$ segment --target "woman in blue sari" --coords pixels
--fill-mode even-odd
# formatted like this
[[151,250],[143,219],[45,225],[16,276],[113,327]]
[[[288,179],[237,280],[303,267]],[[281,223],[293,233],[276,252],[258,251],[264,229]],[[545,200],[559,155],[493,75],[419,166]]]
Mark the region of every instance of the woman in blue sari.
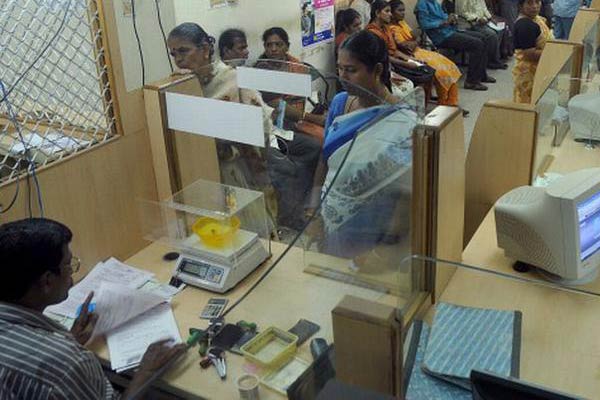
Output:
[[416,114],[405,105],[398,104],[400,100],[391,93],[389,57],[385,43],[375,35],[367,31],[362,31],[347,38],[341,45],[338,58],[338,72],[345,90],[333,98],[326,121],[323,159],[326,172],[321,194],[325,195],[321,209],[324,236],[321,249],[325,253],[354,260],[354,265],[360,266],[359,259],[382,242],[397,241],[398,237],[408,233],[408,220],[410,212],[410,204],[412,152],[412,131],[416,123]]

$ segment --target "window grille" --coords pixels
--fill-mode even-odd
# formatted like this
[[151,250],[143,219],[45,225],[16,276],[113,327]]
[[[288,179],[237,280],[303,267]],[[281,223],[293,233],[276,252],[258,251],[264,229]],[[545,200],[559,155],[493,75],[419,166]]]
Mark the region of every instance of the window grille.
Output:
[[[0,184],[10,181],[29,168],[32,162],[37,170],[43,166],[106,141],[116,134],[116,126],[100,17],[96,0],[0,0],[0,80],[9,93],[5,101],[0,102]],[[49,47],[19,83],[19,78],[49,43]],[[11,120],[10,109],[18,124]],[[60,33],[52,40],[60,28]]]

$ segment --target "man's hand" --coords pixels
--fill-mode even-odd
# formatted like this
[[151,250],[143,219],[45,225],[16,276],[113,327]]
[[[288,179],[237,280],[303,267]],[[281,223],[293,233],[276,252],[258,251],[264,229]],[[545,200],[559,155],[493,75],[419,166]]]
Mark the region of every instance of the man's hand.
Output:
[[98,315],[89,311],[89,306],[92,299],[94,295],[94,292],[91,292],[86,299],[82,305],[81,310],[79,315],[75,321],[71,329],[71,332],[79,344],[84,345],[89,341],[93,332],[98,319]]
[[489,19],[484,18],[480,18],[476,20],[479,25],[483,25],[487,24],[488,20]]
[[456,14],[452,13],[451,15],[450,13],[448,20],[448,24],[453,25],[457,24],[458,22],[458,16]]
[[140,373],[152,374],[158,370],[173,358],[184,352],[186,346],[182,343],[174,346],[170,345],[171,339],[165,339],[151,344],[147,349],[141,361],[139,369]]
[[157,371],[171,360],[186,351],[186,345],[182,343],[174,346],[170,345],[171,339],[156,342],[150,345],[147,349],[141,361],[139,369],[135,374],[127,389],[123,394],[121,398],[128,399],[134,395],[138,398],[150,387],[150,380]]

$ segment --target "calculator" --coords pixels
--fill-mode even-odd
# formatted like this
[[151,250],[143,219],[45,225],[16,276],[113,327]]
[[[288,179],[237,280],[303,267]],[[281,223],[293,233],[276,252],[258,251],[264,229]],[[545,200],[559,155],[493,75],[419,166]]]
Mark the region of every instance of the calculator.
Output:
[[200,314],[200,318],[205,319],[211,319],[219,317],[224,310],[228,302],[228,299],[222,298],[211,298]]

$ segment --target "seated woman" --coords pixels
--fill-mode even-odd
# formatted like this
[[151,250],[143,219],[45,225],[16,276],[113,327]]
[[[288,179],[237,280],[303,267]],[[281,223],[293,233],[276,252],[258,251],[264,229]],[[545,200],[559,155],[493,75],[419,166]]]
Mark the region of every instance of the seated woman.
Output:
[[426,64],[419,61],[400,50],[397,45],[391,29],[392,19],[391,5],[385,0],[374,0],[371,6],[371,20],[366,29],[381,38],[386,44],[393,70],[402,76],[412,81],[415,85],[422,85],[425,90],[427,99],[429,99],[433,79],[435,70]]
[[392,0],[390,4],[392,11],[392,21],[391,30],[398,47],[408,54],[410,54],[416,59],[429,65],[435,69],[434,83],[438,97],[438,104],[443,105],[458,106],[459,102],[459,93],[457,84],[461,76],[461,72],[458,68],[451,60],[436,52],[426,50],[419,47],[411,29],[405,21],[405,4],[400,0]]
[[[318,137],[322,137],[322,133],[325,116],[305,112],[305,98],[278,93],[262,92],[262,96],[265,102],[277,110],[282,99],[286,102],[283,128],[294,132],[292,140],[277,139],[285,158],[273,158],[269,161],[278,166],[271,174],[272,181],[279,194],[279,222],[295,229],[301,228],[304,222],[304,201],[310,190],[317,164],[319,159],[321,147]],[[288,53],[290,44],[287,32],[279,27],[273,27],[266,30],[263,35],[264,52],[256,63],[256,67],[266,69],[295,73],[309,74],[310,69]]]
[[[323,226],[323,240],[320,251],[333,255],[353,259],[355,266],[362,268],[363,264],[383,242],[396,241],[398,236],[404,236],[407,232],[409,207],[403,193],[410,192],[412,149],[411,134],[416,122],[416,113],[398,105],[399,99],[391,93],[389,58],[385,42],[369,31],[361,31],[346,39],[339,50],[338,70],[346,91],[341,92],[334,97],[327,118],[322,164],[316,180],[317,188],[324,180],[322,193],[327,195],[323,200],[321,211]],[[405,225],[399,229],[398,221]]]
[[[282,27],[273,27],[268,29],[264,32],[262,37],[264,49],[264,53],[260,56],[256,64],[257,68],[269,69],[294,73],[301,73],[306,74],[310,72],[309,67],[305,65],[298,59],[288,53],[290,44],[287,32]],[[286,100],[285,118],[293,122],[306,121],[322,126],[324,123],[324,116],[310,113],[305,113],[305,98],[296,96],[284,95],[277,93],[262,92],[263,98],[269,105],[277,110],[281,100]]]
[[513,69],[514,89],[514,101],[521,103],[531,103],[531,98],[535,74],[540,57],[547,41],[553,38],[552,32],[546,23],[545,19],[539,15],[541,4],[541,0],[519,0],[520,13],[515,24],[514,40],[515,48],[515,65]]
[[335,20],[336,34],[335,40],[336,48],[336,53],[339,48],[344,40],[348,37],[362,29],[362,22],[360,14],[356,10],[352,8],[346,8],[348,9],[343,9],[337,12]]
[[[222,62],[214,60],[214,50],[215,39],[196,23],[183,23],[174,28],[169,34],[167,43],[170,53],[179,69],[190,70],[197,78],[202,89],[202,97],[260,106],[263,110],[263,121],[265,132],[265,143],[270,155],[271,150],[268,146],[270,134],[272,130],[271,114],[273,110],[265,104],[257,91],[238,88],[236,69]],[[217,140],[217,148],[221,178],[222,183],[229,185],[264,191],[267,204],[272,217],[277,216],[274,194],[270,181],[267,165],[267,155],[253,146],[222,140]]]

